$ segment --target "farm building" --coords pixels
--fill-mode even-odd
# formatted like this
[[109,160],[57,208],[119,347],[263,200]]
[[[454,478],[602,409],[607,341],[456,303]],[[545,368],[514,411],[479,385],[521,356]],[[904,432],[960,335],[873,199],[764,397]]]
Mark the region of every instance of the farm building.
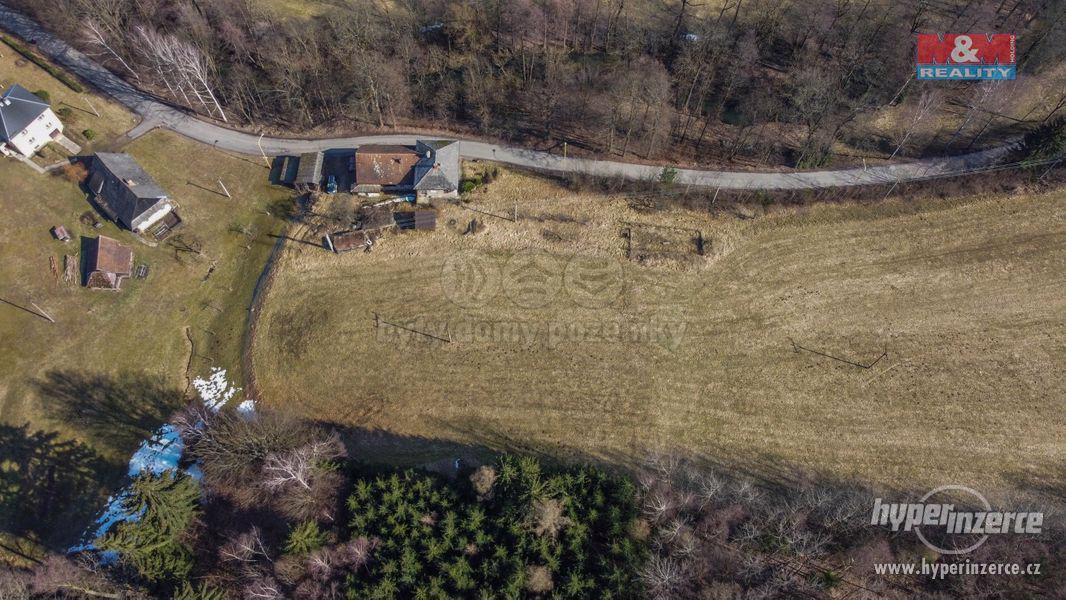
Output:
[[142,233],[156,225],[155,236],[160,237],[181,223],[174,210],[174,206],[167,194],[158,184],[130,155],[122,153],[97,153],[93,160],[88,186],[95,202],[108,217],[135,232]]
[[0,153],[8,156],[17,154],[28,158],[50,142],[55,141],[76,154],[81,149],[63,136],[63,125],[57,116],[51,109],[49,103],[15,83],[0,98]]
[[355,180],[352,192],[362,194],[388,193],[401,194],[414,193],[420,202],[435,197],[457,197],[460,176],[459,157],[459,143],[451,141],[420,141],[413,146],[399,145],[367,145],[357,148],[355,155]]
[[326,240],[330,249],[336,253],[342,253],[357,249],[367,249],[373,245],[374,239],[371,233],[360,230],[353,230],[334,233],[326,236]]
[[393,213],[393,218],[398,229],[405,230],[434,230],[436,226],[436,216],[437,214],[435,210],[415,210],[413,211],[401,211]]
[[132,271],[133,261],[132,249],[119,243],[115,240],[104,236],[100,236],[95,240],[90,241],[88,252],[85,282],[85,286],[92,289],[105,289],[116,290],[120,289],[122,280],[130,276]]
[[300,157],[296,175],[293,182],[294,186],[298,191],[305,192],[317,191],[320,187],[322,179],[323,165],[324,158],[321,152],[304,153]]

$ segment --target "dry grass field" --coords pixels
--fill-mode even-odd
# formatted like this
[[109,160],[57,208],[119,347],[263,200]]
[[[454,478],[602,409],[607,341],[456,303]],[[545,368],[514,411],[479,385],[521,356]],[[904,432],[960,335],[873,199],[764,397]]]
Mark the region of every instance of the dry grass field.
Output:
[[[185,225],[173,234],[202,247],[202,257],[183,252],[177,260],[173,247],[166,244],[151,246],[109,223],[97,231],[79,222],[79,216],[91,208],[79,186],[58,176],[36,174],[23,164],[7,159],[0,162],[0,199],[5,209],[0,224],[0,298],[0,430],[0,532],[56,545],[79,534],[124,473],[131,451],[181,404],[188,377],[206,374],[211,366],[225,367],[240,378],[239,350],[251,293],[280,223],[264,211],[290,195],[285,189],[270,187],[262,164],[214,151],[169,133],[154,132],[125,147],[177,202]],[[82,236],[108,235],[133,248],[135,265],[148,265],[148,278],[126,280],[120,292],[96,291],[63,281],[63,255],[78,255]],[[75,239],[66,244],[50,238],[49,227],[63,223]],[[234,198],[229,200],[213,190],[216,175],[223,177]],[[34,304],[51,315],[56,324],[30,313]],[[38,521],[26,523],[27,510],[48,511]],[[50,258],[57,261],[59,278],[50,269]],[[51,490],[41,482],[51,476]]]
[[[448,440],[491,448],[532,449],[565,459],[586,457],[627,464],[652,450],[677,448],[774,478],[794,469],[905,487],[958,483],[1005,489],[1037,480],[1062,483],[1066,345],[1066,207],[1063,194],[940,201],[898,201],[872,206],[819,206],[744,220],[684,212],[641,212],[622,199],[570,194],[541,179],[507,172],[465,206],[444,207],[437,231],[386,235],[371,253],[332,254],[304,244],[289,244],[264,309],[253,357],[264,401],[317,418],[428,440]],[[697,229],[705,238],[705,256],[694,255],[693,233],[646,224]],[[865,365],[888,353],[869,370],[792,347],[799,346]],[[517,200],[521,214],[517,224],[476,211],[510,215]],[[461,235],[474,217],[484,222],[484,231]]]

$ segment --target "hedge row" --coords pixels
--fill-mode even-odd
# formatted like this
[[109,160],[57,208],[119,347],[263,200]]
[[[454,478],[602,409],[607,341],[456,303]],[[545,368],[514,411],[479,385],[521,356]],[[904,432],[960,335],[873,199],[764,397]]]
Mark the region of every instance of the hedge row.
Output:
[[0,34],[0,41],[2,41],[27,59],[31,61],[46,71],[65,85],[75,92],[80,93],[85,91],[84,87],[76,80],[64,71],[50,63],[26,46],[8,36]]

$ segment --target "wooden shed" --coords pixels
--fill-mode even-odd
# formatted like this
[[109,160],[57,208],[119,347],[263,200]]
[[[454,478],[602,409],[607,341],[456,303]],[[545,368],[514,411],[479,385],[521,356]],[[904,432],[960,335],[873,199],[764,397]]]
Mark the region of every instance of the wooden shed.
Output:
[[434,230],[436,226],[436,218],[437,214],[435,210],[416,210],[412,211],[399,211],[392,214],[397,228],[404,230]]
[[324,158],[322,152],[313,152],[301,155],[298,166],[296,176],[293,182],[295,188],[299,191],[304,192],[317,191],[320,187],[322,179],[323,164]]
[[342,253],[357,249],[366,249],[373,245],[374,239],[371,233],[360,230],[351,230],[347,231],[337,232],[326,236],[326,241],[329,248],[336,253]]

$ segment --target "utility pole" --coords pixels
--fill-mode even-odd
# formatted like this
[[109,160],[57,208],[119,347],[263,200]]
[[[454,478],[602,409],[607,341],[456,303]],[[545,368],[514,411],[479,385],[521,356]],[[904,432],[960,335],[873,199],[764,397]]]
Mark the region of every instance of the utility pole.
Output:
[[218,178],[218,183],[226,196],[229,198],[232,198],[232,196],[224,184],[221,178]]
[[265,163],[265,164],[268,169],[270,168],[270,163],[268,158],[262,146],[261,142],[265,134],[261,133],[257,141],[257,144]]
[[32,306],[38,311],[39,315],[45,318],[52,323],[55,323],[55,320],[42,309],[34,303],[31,302],[31,306]]
[[82,96],[83,99],[97,117],[98,117],[102,116],[100,114],[95,107],[86,96]]

